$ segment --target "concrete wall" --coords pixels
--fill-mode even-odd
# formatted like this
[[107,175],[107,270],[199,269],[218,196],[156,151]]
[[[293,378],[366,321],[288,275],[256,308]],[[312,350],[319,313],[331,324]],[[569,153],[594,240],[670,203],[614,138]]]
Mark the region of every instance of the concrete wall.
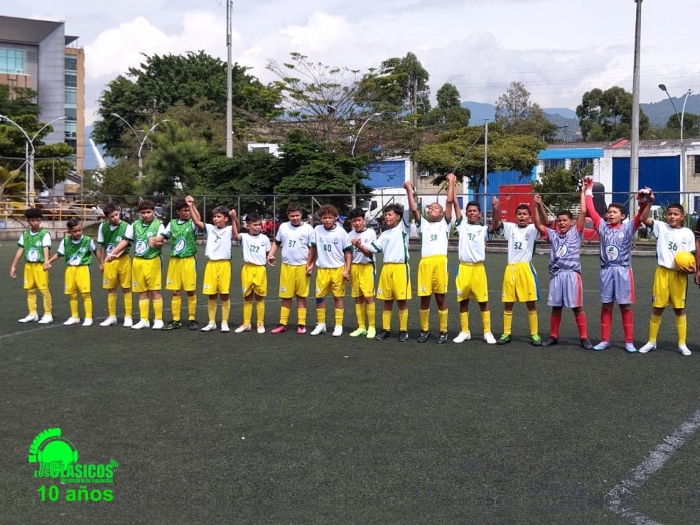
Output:
[[[62,24],[40,43],[38,59],[38,82],[39,102],[41,109],[40,121],[49,122],[64,115],[64,68],[65,40],[64,25]],[[43,140],[47,143],[64,142],[64,130],[63,121],[57,121],[52,125],[54,130]]]

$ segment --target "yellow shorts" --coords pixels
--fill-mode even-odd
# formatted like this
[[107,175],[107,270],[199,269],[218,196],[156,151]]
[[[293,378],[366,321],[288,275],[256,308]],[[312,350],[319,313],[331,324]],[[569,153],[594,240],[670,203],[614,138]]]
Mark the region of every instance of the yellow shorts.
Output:
[[65,273],[65,294],[69,295],[77,293],[90,293],[91,289],[91,284],[90,267],[86,265],[80,265],[78,266],[67,266]]
[[376,297],[381,300],[410,300],[412,297],[410,275],[410,266],[406,263],[385,263],[382,268],[377,289]]
[[351,264],[351,297],[355,298],[360,297],[373,297],[375,294],[375,274],[373,264],[369,263],[363,264]]
[[49,272],[43,269],[43,263],[39,263],[25,262],[23,278],[24,280],[24,289],[33,289],[46,290],[49,286]]
[[480,303],[488,302],[488,287],[486,271],[483,262],[475,263],[460,262],[459,264],[457,276],[455,281],[457,293],[457,298],[458,302],[473,299]]
[[280,273],[279,298],[293,298],[294,296],[305,297],[309,297],[310,276],[306,275],[306,265],[290,265],[282,263]]
[[346,282],[343,276],[344,267],[338,268],[317,268],[315,295],[318,299],[324,297],[330,293],[335,297],[343,297],[346,293]]
[[418,296],[429,296],[433,293],[440,294],[445,294],[447,291],[448,275],[447,264],[447,255],[435,255],[420,259],[417,278],[418,282]]
[[166,279],[166,290],[179,290],[192,291],[196,290],[197,274],[196,258],[194,256],[190,257],[182,257],[172,258],[169,260]]
[[526,302],[539,300],[539,291],[537,275],[533,265],[529,262],[509,263],[505,269],[502,288],[502,301],[507,303],[516,302]]
[[114,261],[106,262],[104,265],[103,276],[103,289],[111,290],[115,289],[119,286],[123,289],[130,289],[132,284],[132,263],[130,257],[127,255],[123,255]]
[[653,307],[664,308],[670,304],[674,308],[685,308],[685,301],[687,293],[688,275],[662,266],[657,266],[654,277],[652,289]]
[[243,297],[247,297],[251,293],[264,297],[267,296],[267,276],[266,267],[261,265],[256,265],[245,262],[241,270],[241,277],[242,293]]
[[160,291],[162,287],[162,275],[161,270],[162,262],[160,257],[156,257],[151,259],[145,259],[138,257],[134,257],[132,264],[132,292],[139,293],[150,291]]
[[203,281],[203,295],[214,295],[218,294],[229,295],[230,289],[232,274],[231,265],[231,260],[211,260],[206,263]]

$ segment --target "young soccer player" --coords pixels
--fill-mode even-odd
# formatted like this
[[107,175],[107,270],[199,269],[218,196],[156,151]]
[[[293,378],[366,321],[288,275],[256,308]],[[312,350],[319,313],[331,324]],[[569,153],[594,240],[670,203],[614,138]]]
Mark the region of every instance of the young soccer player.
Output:
[[[375,293],[375,274],[374,255],[363,244],[369,245],[376,242],[376,232],[366,226],[364,209],[355,207],[348,216],[353,229],[348,235],[350,241],[353,247],[353,256],[351,268],[351,296],[355,301],[355,308],[358,324],[358,328],[349,334],[351,338],[365,335],[368,339],[374,339],[376,335],[375,316],[376,318],[374,297]],[[365,315],[368,319],[365,325]]]
[[[47,324],[53,322],[52,311],[52,300],[49,288],[49,277],[48,268],[44,266],[50,257],[51,239],[49,232],[41,227],[42,217],[42,210],[38,208],[29,208],[24,212],[30,228],[25,230],[18,240],[18,247],[10,269],[10,275],[13,279],[17,277],[16,269],[20,259],[24,257],[23,287],[27,292],[28,315],[18,320],[20,323],[39,322],[39,324]],[[37,307],[37,290],[42,294],[44,313],[39,319]]]
[[232,234],[234,239],[241,242],[244,262],[241,272],[241,283],[244,300],[243,311],[243,323],[236,329],[235,333],[250,331],[252,327],[253,298],[256,303],[257,333],[261,334],[265,333],[265,326],[264,322],[265,306],[264,300],[267,294],[267,280],[266,267],[267,255],[271,249],[270,239],[262,233],[262,220],[258,213],[252,212],[247,214],[246,219],[247,233],[239,233],[236,222],[233,222]]
[[343,334],[344,297],[346,289],[346,283],[350,278],[350,268],[352,260],[352,248],[347,233],[337,221],[339,215],[337,209],[333,206],[328,204],[320,207],[319,214],[322,224],[314,228],[314,239],[310,247],[306,270],[306,274],[310,276],[316,264],[318,267],[315,290],[317,310],[317,325],[311,333],[312,337],[326,332],[326,311],[325,296],[332,292],[334,298],[335,314],[335,327],[332,335],[337,338]]
[[580,246],[583,240],[583,233],[585,225],[586,209],[585,194],[582,186],[580,194],[580,210],[575,223],[571,211],[560,211],[556,217],[556,230],[543,225],[540,217],[547,217],[547,212],[540,196],[535,194],[534,201],[540,212],[534,214],[534,223],[543,239],[548,239],[551,244],[551,249],[549,261],[549,270],[551,277],[548,298],[548,306],[552,307],[550,322],[550,337],[541,344],[545,346],[557,345],[558,341],[563,307],[571,308],[574,314],[582,347],[588,350],[594,348],[587,335],[587,322],[585,313],[582,306],[583,298],[583,291],[581,277]]
[[[479,305],[484,334],[484,341],[489,344],[496,344],[496,340],[491,331],[491,317],[488,302],[488,288],[487,277],[484,264],[485,256],[485,244],[494,231],[494,224],[487,226],[480,224],[481,210],[478,201],[471,201],[467,203],[465,211],[466,219],[462,215],[459,203],[455,194],[455,186],[456,178],[454,174],[447,174],[448,186],[448,205],[453,207],[457,230],[459,237],[459,267],[456,279],[457,298],[460,309],[460,333],[452,340],[456,343],[461,343],[472,338],[469,328],[469,299],[474,298]],[[492,206],[498,202],[492,199]]]
[[103,274],[103,289],[107,289],[108,317],[99,325],[103,327],[117,324],[117,288],[121,287],[123,295],[124,307],[124,327],[133,327],[132,311],[133,305],[131,290],[132,274],[131,260],[128,253],[130,248],[127,246],[120,257],[107,263],[105,259],[124,238],[128,225],[125,221],[122,221],[120,212],[113,203],[107,203],[103,209],[106,220],[99,226],[97,239],[98,249],[96,253],[100,270]]
[[516,207],[516,223],[501,221],[500,214],[500,201],[496,200],[493,207],[493,228],[498,229],[502,223],[504,235],[508,244],[508,263],[505,269],[502,287],[502,300],[504,304],[503,323],[503,332],[496,344],[503,345],[511,342],[511,333],[514,302],[525,302],[528,313],[528,321],[530,332],[530,341],[533,346],[541,346],[541,338],[538,333],[538,316],[535,302],[540,299],[536,272],[531,262],[539,232],[531,222],[531,210],[527,204],[521,204]]
[[68,236],[63,238],[56,253],[47,261],[47,265],[50,269],[52,263],[60,257],[65,257],[67,266],[65,272],[65,294],[69,296],[69,301],[71,316],[63,324],[67,326],[80,323],[78,303],[78,293],[82,296],[85,315],[82,326],[87,327],[93,325],[93,307],[91,293],[90,267],[96,247],[91,238],[83,234],[83,227],[79,219],[75,218],[67,222]]
[[[647,218],[643,223],[651,228],[657,240],[657,257],[658,265],[655,272],[652,290],[652,312],[649,324],[649,333],[648,342],[639,349],[639,353],[646,353],[655,349],[657,345],[657,338],[663,313],[666,306],[671,305],[674,310],[678,337],[678,351],[683,355],[692,355],[686,344],[687,326],[685,303],[687,288],[687,279],[689,274],[695,274],[697,268],[695,264],[689,267],[678,267],[675,262],[675,255],[680,252],[691,252],[697,255],[695,234],[688,228],[682,226],[685,215],[683,206],[678,203],[672,203],[666,207],[666,222],[651,219]],[[648,205],[650,208],[654,201],[654,195],[650,192],[648,196]]]
[[149,200],[142,200],[138,206],[140,218],[128,227],[125,233],[125,237],[106,258],[106,262],[116,260],[130,243],[134,243],[134,257],[132,263],[132,290],[139,295],[139,310],[140,320],[131,327],[136,330],[150,327],[149,312],[151,300],[153,304],[154,317],[153,330],[160,330],[164,328],[163,317],[163,302],[161,292],[162,283],[161,260],[164,226],[155,216],[155,204]]
[[209,321],[200,331],[205,332],[216,330],[217,294],[221,300],[221,332],[229,332],[230,298],[232,242],[232,225],[228,223],[230,217],[231,223],[237,222],[237,214],[225,206],[217,206],[212,211],[212,224],[205,224],[206,234],[205,257],[207,261],[205,268],[203,282],[203,294],[208,297],[207,306]]
[[448,315],[448,309],[446,298],[448,276],[447,265],[448,242],[452,212],[452,206],[448,206],[445,211],[438,202],[430,203],[426,208],[427,220],[423,219],[415,201],[412,183],[408,180],[406,190],[410,209],[415,220],[421,240],[421,257],[418,269],[418,295],[420,299],[420,319],[421,331],[417,340],[418,343],[425,343],[429,338],[430,299],[433,294],[438,308],[439,330],[437,344],[445,344],[448,339],[447,327]]
[[302,213],[299,203],[293,202],[288,205],[287,212],[288,222],[282,223],[277,232],[275,240],[267,257],[268,264],[273,267],[276,261],[275,255],[278,249],[282,248],[282,263],[279,280],[279,297],[282,299],[279,324],[271,331],[272,335],[286,332],[292,305],[292,299],[296,296],[297,315],[298,321],[297,334],[306,334],[307,299],[309,294],[310,277],[306,272],[309,248],[314,236],[314,231],[312,226],[302,220]]
[[181,319],[182,289],[187,293],[188,326],[189,330],[197,330],[196,313],[197,304],[196,293],[197,274],[196,259],[197,248],[196,239],[197,231],[205,228],[192,197],[188,196],[183,199],[179,199],[174,206],[178,218],[169,222],[160,237],[155,238],[157,243],[162,243],[164,239],[170,239],[171,252],[166,277],[166,289],[171,290],[173,295],[171,304],[172,320],[163,328],[167,330],[178,329],[182,327]]
[[639,211],[632,221],[623,222],[626,215],[624,205],[619,203],[611,203],[607,209],[607,222],[603,221],[594,208],[592,194],[593,178],[586,177],[584,183],[587,209],[600,238],[600,260],[601,266],[599,288],[600,300],[602,304],[600,320],[601,328],[601,342],[593,347],[596,352],[610,348],[610,336],[614,301],[618,303],[622,319],[626,352],[633,353],[637,351],[633,341],[633,315],[631,307],[635,298],[634,279],[631,264],[631,256],[633,237],[640,224],[648,218],[649,208],[645,202],[640,202]]

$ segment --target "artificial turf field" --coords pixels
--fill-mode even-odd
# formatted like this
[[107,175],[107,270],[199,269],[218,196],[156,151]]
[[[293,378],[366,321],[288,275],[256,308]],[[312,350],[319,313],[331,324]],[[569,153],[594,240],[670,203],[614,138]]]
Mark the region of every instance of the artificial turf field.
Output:
[[[44,327],[16,323],[27,311],[21,280],[8,278],[15,242],[0,242],[0,383],[2,390],[0,435],[4,448],[0,480],[0,524],[72,523],[157,524],[614,524],[630,523],[693,524],[700,523],[700,434],[694,434],[700,401],[699,289],[691,284],[688,296],[690,358],[678,354],[672,311],[665,313],[656,353],[626,355],[618,310],[613,319],[613,348],[602,353],[582,350],[571,312],[565,310],[559,346],[535,348],[528,343],[525,305],[515,305],[512,345],[490,346],[481,341],[481,325],[475,304],[469,321],[474,339],[462,344],[417,344],[418,300],[410,301],[409,343],[332,337],[286,334],[171,332],[60,325],[70,315],[62,287],[62,260],[53,266],[51,277],[55,324]],[[79,451],[79,463],[104,463],[116,459],[112,502],[68,502],[63,495],[73,486],[31,477],[36,464],[28,464],[28,449],[37,433],[58,426]],[[637,346],[646,341],[655,258],[634,257],[638,301],[634,308]],[[582,264],[590,337],[594,344],[599,340],[598,258],[586,255]],[[493,330],[497,338],[502,327],[500,285],[506,255],[487,254]],[[679,427],[683,437],[656,472],[644,471],[645,461]],[[548,335],[546,254],[533,259],[540,278],[540,335]],[[268,269],[271,294],[266,315],[268,329],[276,324],[280,308],[276,296],[277,268]],[[95,271],[93,294],[97,322],[106,315],[106,299]],[[634,481],[613,513],[608,495],[623,481]],[[43,501],[37,491],[41,485],[60,487],[59,502]],[[450,294],[450,338],[459,332],[454,290]],[[232,293],[231,327],[238,326],[242,315],[240,298]],[[346,334],[354,328],[354,309],[347,299],[345,320]],[[205,301],[200,299],[198,321],[206,321]],[[234,269],[240,268],[240,252],[235,250]],[[419,253],[412,253],[414,279]],[[642,463],[641,479],[630,473]],[[453,269],[457,254],[449,254]],[[309,325],[316,315],[309,309]]]

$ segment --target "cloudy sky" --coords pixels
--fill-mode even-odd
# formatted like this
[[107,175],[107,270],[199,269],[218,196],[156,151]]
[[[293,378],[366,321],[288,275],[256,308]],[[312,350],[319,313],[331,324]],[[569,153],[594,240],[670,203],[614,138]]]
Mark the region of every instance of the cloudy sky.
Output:
[[[631,91],[636,3],[629,0],[261,0],[233,2],[233,60],[252,68],[251,73],[267,83],[274,78],[264,67],[268,60],[285,61],[290,51],[298,51],[324,64],[362,70],[379,65],[386,58],[414,52],[429,72],[432,93],[447,81],[456,85],[463,100],[493,103],[512,81],[521,81],[531,93],[531,100],[545,107],[577,107],[585,90],[620,85]],[[226,60],[226,0],[132,0],[106,1],[2,0],[1,15],[66,21],[67,34],[79,36],[86,53],[86,120],[92,123],[99,95],[110,80],[141,62],[141,54],[176,54],[201,50]],[[664,82],[673,96],[681,97],[689,88],[700,93],[700,33],[697,22],[700,0],[648,0],[643,3],[642,23],[641,102],[655,102],[666,97],[657,86]]]

